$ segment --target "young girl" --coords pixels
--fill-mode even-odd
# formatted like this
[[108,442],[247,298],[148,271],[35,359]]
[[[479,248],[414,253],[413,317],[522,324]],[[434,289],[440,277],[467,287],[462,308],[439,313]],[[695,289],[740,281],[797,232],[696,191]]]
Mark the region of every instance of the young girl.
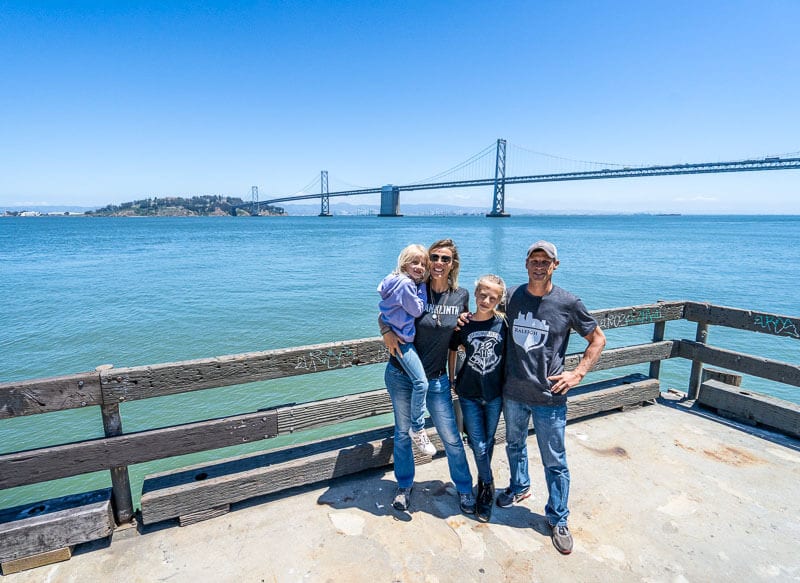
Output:
[[420,245],[414,244],[404,248],[398,257],[396,269],[382,280],[377,288],[381,298],[379,305],[381,316],[381,332],[385,333],[391,330],[404,342],[399,345],[400,354],[398,360],[413,384],[410,407],[411,423],[409,434],[416,447],[424,454],[431,455],[436,454],[436,449],[431,442],[424,427],[425,405],[428,387],[428,380],[422,363],[413,342],[416,334],[415,319],[423,314],[427,298],[426,287],[423,282],[427,274],[428,262],[428,254],[426,249]]
[[[449,366],[452,385],[455,378],[455,390],[458,395],[468,440],[474,456],[478,472],[478,483],[476,501],[476,515],[480,521],[486,522],[490,519],[494,498],[494,487],[491,463],[496,431],[502,406],[503,358],[507,326],[504,316],[497,309],[499,304],[504,301],[506,286],[501,277],[492,274],[482,276],[475,284],[476,311],[469,322],[459,330],[455,331],[450,343]],[[467,354],[456,379],[455,374],[458,348],[462,346]]]

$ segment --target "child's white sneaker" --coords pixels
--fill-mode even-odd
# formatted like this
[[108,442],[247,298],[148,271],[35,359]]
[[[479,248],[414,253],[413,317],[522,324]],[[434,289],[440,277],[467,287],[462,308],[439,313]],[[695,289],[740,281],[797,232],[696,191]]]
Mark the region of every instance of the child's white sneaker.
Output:
[[437,451],[435,447],[430,440],[425,429],[424,428],[417,432],[416,432],[410,427],[408,433],[417,449],[422,453],[431,456],[435,455]]

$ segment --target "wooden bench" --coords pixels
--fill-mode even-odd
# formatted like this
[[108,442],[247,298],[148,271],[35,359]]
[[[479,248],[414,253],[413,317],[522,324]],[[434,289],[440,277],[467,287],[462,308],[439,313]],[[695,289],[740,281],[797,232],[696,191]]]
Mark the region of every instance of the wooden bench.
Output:
[[[389,466],[392,462],[393,430],[390,426],[306,444],[199,465],[148,476],[144,480],[141,502],[141,518],[144,525],[175,518],[183,525],[225,514],[233,503],[299,486],[321,482],[366,470]],[[659,395],[659,380],[638,374],[585,385],[572,390],[567,415],[570,420],[654,401]],[[431,439],[444,456],[442,443],[435,431],[431,431]],[[497,433],[497,442],[504,442],[505,430],[502,418]],[[428,456],[416,455],[417,463],[431,461]]]
[[739,386],[725,383],[710,377],[702,382],[696,403],[701,406],[715,411],[718,415],[752,425],[756,425],[775,430],[795,438],[800,438],[800,406],[762,394],[749,392]]
[[69,559],[74,545],[104,538],[112,533],[115,525],[112,512],[109,488],[80,494],[67,496],[7,509],[0,511],[0,566],[4,575],[55,562]]

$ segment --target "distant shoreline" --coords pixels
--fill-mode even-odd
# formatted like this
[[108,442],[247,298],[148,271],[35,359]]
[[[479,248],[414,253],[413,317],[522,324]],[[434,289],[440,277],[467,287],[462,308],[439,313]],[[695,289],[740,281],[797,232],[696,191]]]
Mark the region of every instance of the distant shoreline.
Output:
[[[0,219],[61,218],[81,218],[94,219],[111,218],[138,219],[151,218],[155,219],[170,218],[183,218],[187,219],[206,218],[227,218],[236,219],[259,218],[306,218],[310,219],[319,218],[318,215],[306,214],[263,215],[255,217],[250,216],[246,217],[223,214],[192,215],[182,214],[142,215],[120,214],[96,215],[74,212],[44,212],[7,214],[0,208]],[[510,212],[507,218],[520,217],[632,217],[656,217],[663,218],[696,217],[800,217],[800,214],[788,213],[694,213],[619,212],[530,212],[517,212]],[[485,217],[485,213],[417,213],[405,212],[402,217],[391,218],[464,218]],[[332,218],[387,218],[380,217],[376,214],[367,214],[333,213]]]

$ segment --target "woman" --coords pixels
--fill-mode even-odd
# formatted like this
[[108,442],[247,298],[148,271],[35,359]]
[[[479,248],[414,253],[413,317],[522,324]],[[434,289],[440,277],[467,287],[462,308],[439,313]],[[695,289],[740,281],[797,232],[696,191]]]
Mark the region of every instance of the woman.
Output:
[[[414,343],[428,378],[426,405],[445,450],[451,478],[459,494],[460,510],[466,514],[475,514],[475,499],[472,492],[472,479],[461,437],[457,428],[447,369],[449,343],[460,314],[468,311],[469,292],[458,286],[459,256],[453,240],[445,239],[433,243],[428,250],[429,257],[428,298],[423,314],[415,321],[416,333]],[[411,425],[410,407],[413,385],[397,359],[400,355],[398,338],[389,327],[381,325],[381,332],[391,356],[385,372],[385,382],[392,401],[395,421],[394,442],[394,471],[398,486],[393,502],[394,509],[405,511],[409,506],[415,471],[411,437],[408,432]]]

